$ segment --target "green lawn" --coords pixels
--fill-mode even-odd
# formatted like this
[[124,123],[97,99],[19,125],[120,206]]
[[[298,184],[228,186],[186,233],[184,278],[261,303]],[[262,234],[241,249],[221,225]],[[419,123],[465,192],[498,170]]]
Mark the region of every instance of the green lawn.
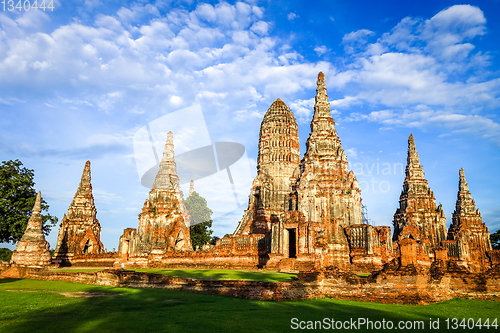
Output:
[[[390,320],[396,324],[401,320],[408,321],[423,321],[424,330],[405,330],[416,332],[429,332],[429,319],[440,319],[440,330],[431,330],[431,332],[454,332],[462,330],[446,330],[445,318],[474,318],[474,320],[490,318],[490,322],[500,314],[500,302],[457,299],[427,306],[407,306],[324,299],[278,302],[249,300],[215,295],[208,295],[158,289],[142,289],[118,288],[61,282],[20,279],[0,279],[0,332],[216,332],[282,332],[291,331],[292,318],[297,318],[297,324],[301,321],[321,321],[325,318],[344,321],[352,319],[357,322],[358,318],[365,318],[373,322]],[[334,330],[342,332],[374,332],[363,326],[361,330]],[[499,331],[492,327],[488,330],[483,327],[480,332]],[[480,331],[466,329],[467,332]]]
[[[273,271],[256,271],[234,270],[214,270],[192,269],[133,269],[133,271],[160,274],[174,277],[183,278],[205,279],[218,280],[241,280],[256,281],[279,282],[291,282],[296,275],[291,273],[280,273]],[[51,271],[70,272],[86,272],[103,270],[100,268],[91,268],[87,269],[71,268],[64,268],[60,269],[50,269]]]
[[256,271],[234,270],[213,270],[191,269],[134,269],[135,271],[153,273],[182,278],[208,279],[215,280],[247,280],[256,281],[279,282],[291,282],[296,275],[297,274],[285,273],[280,273],[272,271]]

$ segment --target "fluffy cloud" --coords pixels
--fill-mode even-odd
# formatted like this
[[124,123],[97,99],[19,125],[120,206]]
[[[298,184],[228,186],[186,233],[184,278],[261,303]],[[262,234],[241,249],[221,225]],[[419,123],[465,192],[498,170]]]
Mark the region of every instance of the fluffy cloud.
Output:
[[[337,85],[345,92],[344,98],[334,101],[332,105],[338,108],[348,109],[355,104],[367,104],[369,108],[392,108],[392,111],[376,111],[367,115],[353,114],[344,120],[359,120],[366,119],[387,125],[410,126],[424,126],[441,122],[455,131],[466,131],[488,137],[498,143],[498,123],[488,118],[488,113],[500,105],[500,79],[491,77],[487,70],[489,56],[478,52],[474,53],[473,38],[485,33],[486,20],[480,8],[468,5],[458,5],[443,10],[430,19],[426,20],[407,17],[390,31],[371,43],[367,42],[375,35],[371,31],[361,30],[345,35],[343,41],[346,51],[352,57],[345,70],[338,73]],[[427,106],[434,111],[425,112],[419,111],[418,105]],[[388,112],[393,112],[396,117],[388,117]]]

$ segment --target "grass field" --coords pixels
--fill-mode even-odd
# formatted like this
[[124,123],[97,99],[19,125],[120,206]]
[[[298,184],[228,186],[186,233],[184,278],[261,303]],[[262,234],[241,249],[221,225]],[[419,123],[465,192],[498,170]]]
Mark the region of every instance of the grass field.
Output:
[[[405,330],[412,332],[454,332],[462,330],[446,330],[445,318],[474,318],[474,320],[490,318],[490,324],[500,313],[500,302],[457,299],[427,306],[406,306],[323,299],[280,302],[252,300],[213,295],[208,295],[158,289],[144,289],[118,288],[61,282],[20,279],[0,279],[0,332],[217,332],[282,332],[291,331],[292,318],[297,318],[297,325],[304,320],[303,327],[309,321],[321,321],[325,318],[332,318],[336,321],[350,321],[351,317],[356,323],[359,318],[365,318],[373,322],[392,321],[393,325],[398,325],[399,321],[422,321],[423,329]],[[429,318],[436,320],[440,318],[440,330],[429,330]],[[374,332],[363,325],[362,329],[334,330],[342,332]],[[483,327],[480,332],[499,331],[492,326],[488,330]],[[467,332],[480,331],[467,329]]]
[[232,270],[212,270],[190,269],[134,269],[135,271],[153,273],[182,278],[208,279],[217,280],[247,280],[256,281],[279,282],[291,282],[296,275],[297,274],[285,273],[281,273],[270,271],[254,271]]
[[[239,280],[256,281],[279,282],[291,282],[296,275],[297,274],[285,273],[280,273],[273,271],[255,271],[233,270],[213,270],[191,269],[132,269],[135,271],[159,274],[181,278],[205,279],[218,280]],[[81,269],[77,268],[65,268],[61,269],[51,269],[51,271],[72,272],[86,272],[102,270],[102,268],[85,268]]]

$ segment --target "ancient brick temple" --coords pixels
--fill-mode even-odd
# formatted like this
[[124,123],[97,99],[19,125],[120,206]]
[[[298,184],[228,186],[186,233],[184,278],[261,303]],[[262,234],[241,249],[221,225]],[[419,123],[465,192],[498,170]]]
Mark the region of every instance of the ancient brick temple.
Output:
[[293,175],[298,175],[300,158],[298,128],[294,115],[281,99],[277,99],[267,111],[261,124],[257,165],[257,176],[253,182],[248,208],[233,235],[238,236],[246,234],[270,234],[272,222],[278,219],[288,201]]
[[487,253],[492,250],[489,231],[482,219],[480,212],[476,207],[469,190],[468,184],[465,178],[464,170],[460,168],[459,175],[459,188],[457,196],[456,207],[452,217],[452,223],[448,231],[448,242],[443,243],[448,249],[448,257],[457,257],[459,264],[467,267],[474,272],[478,272],[487,268],[490,266],[490,260]]
[[17,244],[15,249],[12,254],[11,260],[11,264],[18,266],[35,267],[41,268],[49,266],[51,263],[51,257],[49,248],[49,244],[45,239],[42,229],[43,224],[41,214],[41,192],[37,192],[36,201],[33,208],[31,217],[30,217],[25,231],[21,239]]
[[159,169],[152,188],[139,216],[139,229],[128,228],[120,238],[118,251],[121,258],[135,258],[139,260],[146,258],[147,260],[160,259],[172,252],[183,251],[192,251],[189,227],[190,223],[190,217],[183,203],[183,194],[180,188],[174,156],[173,134],[169,131]]
[[[427,181],[424,177],[424,172],[416,149],[413,135],[410,135],[408,142],[408,151],[406,173],[399,202],[399,207],[396,211],[393,222],[394,228],[394,233],[393,240],[398,242],[400,251],[404,260],[408,260],[413,264],[417,263],[430,266],[431,260],[434,256],[434,249],[440,246],[442,241],[446,240],[446,219],[441,206],[436,206],[436,201]],[[411,253],[411,258],[404,255]]]
[[79,256],[93,254],[100,254],[104,252],[104,248],[100,239],[101,226],[96,217],[97,212],[95,206],[92,191],[90,161],[87,161],[85,165],[79,185],[72,202],[69,207],[61,222],[55,253],[55,259],[62,264],[68,264],[75,256]]
[[409,138],[406,173],[397,211],[394,216],[394,236],[389,226],[374,226],[363,223],[360,188],[353,172],[348,170],[348,163],[332,118],[323,73],[319,73],[311,128],[304,156],[300,158],[298,127],[294,115],[284,102],[277,98],[268,109],[261,123],[258,151],[257,174],[250,190],[248,207],[232,236],[219,239],[214,247],[207,246],[197,252],[192,249],[189,234],[190,217],[184,206],[175,164],[172,134],[169,133],[159,171],[139,218],[139,229],[128,228],[120,238],[119,257],[114,266],[131,267],[172,267],[253,269],[257,268],[299,271],[316,271],[330,266],[337,269],[368,272],[385,268],[389,275],[398,272],[429,271],[437,267],[460,267],[466,272],[481,272],[499,263],[500,253],[491,250],[489,234],[471,197],[462,170],[460,176],[459,194],[451,228],[448,233],[442,207],[438,205],[424,175],[412,134]]
[[[350,264],[350,244],[344,229],[349,226],[362,226],[361,200],[359,187],[354,173],[348,170],[348,162],[335,129],[335,124],[331,114],[325,84],[325,77],[321,72],[318,77],[313,119],[304,157],[300,160],[298,128],[293,114],[287,106],[279,99],[274,102],[266,113],[261,125],[257,168],[258,174],[253,183],[248,207],[233,236],[262,234],[265,238],[260,242],[267,248],[269,260],[265,262],[266,266],[276,266],[282,269],[305,269],[317,266],[327,266],[332,265],[345,267]],[[369,228],[353,229],[353,243],[359,249],[359,253],[368,257],[362,264],[373,265],[373,260],[380,265],[382,252],[392,251],[392,246],[389,228],[384,229],[380,238],[378,228]]]

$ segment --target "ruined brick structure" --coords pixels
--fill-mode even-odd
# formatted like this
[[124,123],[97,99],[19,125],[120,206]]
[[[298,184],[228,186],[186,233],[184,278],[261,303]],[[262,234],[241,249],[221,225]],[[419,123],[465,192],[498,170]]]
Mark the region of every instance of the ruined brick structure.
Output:
[[452,223],[448,231],[448,241],[446,245],[449,249],[448,253],[449,257],[457,257],[459,263],[468,267],[472,272],[478,272],[487,268],[490,266],[490,260],[487,255],[487,252],[492,250],[489,231],[482,219],[480,212],[477,208],[469,190],[468,184],[465,178],[464,170],[460,168],[459,175],[459,188],[457,196],[456,207],[452,217]]
[[298,174],[300,158],[298,127],[294,115],[281,99],[276,99],[264,116],[260,129],[257,168],[257,176],[253,182],[248,208],[243,218],[234,232],[233,237],[245,234],[270,234],[272,222],[277,220],[279,216],[285,209],[291,188],[291,180],[294,174]]
[[[119,241],[118,258],[114,263],[114,267],[153,267],[251,269],[260,268],[273,270],[311,272],[304,275],[318,276],[332,270],[363,272],[379,271],[379,276],[389,275],[400,276],[419,274],[419,279],[427,279],[429,274],[482,274],[489,269],[492,273],[500,264],[500,251],[492,251],[488,231],[472,199],[462,169],[460,173],[459,192],[452,224],[448,233],[443,208],[438,206],[424,174],[416,148],[413,134],[409,136],[406,172],[398,208],[393,218],[394,235],[389,226],[374,226],[363,223],[360,188],[353,172],[348,170],[347,158],[337,134],[331,112],[323,73],[318,74],[314,110],[304,156],[300,158],[298,127],[292,112],[280,98],[273,102],[265,114],[261,124],[258,149],[257,174],[250,190],[248,207],[232,235],[218,240],[215,246],[207,246],[197,250],[192,248],[189,231],[190,217],[184,205],[176,168],[172,133],[169,132],[162,159],[153,186],[139,216],[139,227],[125,229]],[[98,233],[90,248],[85,246],[91,231],[98,230],[90,184],[90,165],[88,165],[74,201],[62,223],[58,242],[58,257],[66,249],[65,255],[79,250],[94,251],[98,246]],[[79,222],[79,228],[69,229],[70,222],[88,215],[89,225]],[[59,244],[77,244],[74,251]],[[78,230],[86,236],[75,239]],[[190,193],[195,189],[191,182]]]
[[[325,83],[324,74],[320,72],[318,76],[313,118],[310,125],[311,131],[306,143],[306,151],[300,165],[300,170],[292,185],[292,190],[289,196],[289,203],[284,207],[287,212],[282,217],[280,224],[276,223],[273,232],[273,245],[284,244],[285,248],[282,253],[279,246],[273,246],[277,253],[290,257],[290,252],[294,249],[289,245],[294,242],[298,245],[296,258],[309,261],[313,260],[315,265],[327,266],[332,265],[343,267],[348,266],[350,262],[348,241],[343,227],[362,223],[360,190],[354,173],[348,170],[347,159],[335,129],[335,124],[331,114]],[[286,243],[289,249],[287,254]]]
[[190,223],[190,217],[183,203],[183,194],[180,188],[174,156],[173,134],[169,131],[159,169],[152,188],[139,216],[139,229],[128,228],[120,238],[118,252],[121,257],[126,259],[135,257],[150,260],[158,260],[169,253],[174,252],[192,250],[189,227]]
[[276,266],[281,269],[299,269],[311,268],[317,265],[335,265],[344,267],[350,264],[349,245],[343,227],[362,223],[360,190],[353,172],[348,172],[346,157],[335,129],[326,91],[324,74],[320,73],[318,77],[316,99],[311,127],[311,132],[306,144],[306,152],[301,162],[297,126],[294,116],[287,106],[279,99],[272,104],[263,119],[260,133],[258,162],[257,167],[258,174],[253,183],[248,209],[233,236],[245,234],[259,234],[270,235],[269,259],[267,266]]
[[64,265],[70,263],[75,256],[80,256],[90,254],[100,254],[104,252],[104,248],[100,239],[101,226],[96,217],[97,212],[95,206],[92,191],[90,161],[87,161],[85,165],[79,186],[73,200],[68,209],[61,222],[56,248],[54,256],[57,261]]
[[436,206],[434,195],[429,186],[424,174],[415,145],[414,137],[411,134],[408,140],[408,151],[406,173],[399,202],[399,207],[396,211],[393,222],[394,228],[393,240],[398,241],[399,249],[404,259],[406,253],[415,252],[416,259],[407,259],[412,262],[429,266],[434,256],[434,249],[441,246],[441,242],[446,240],[446,220],[441,206]]
[[367,224],[358,224],[345,227],[345,232],[349,241],[350,253],[350,261],[353,266],[353,269],[361,271],[373,271],[382,268],[384,264],[394,258],[391,230],[389,226],[374,226]]
[[51,262],[51,257],[49,248],[49,244],[45,239],[42,229],[43,224],[41,214],[41,192],[38,192],[37,194],[35,203],[25,231],[21,239],[17,244],[15,249],[12,254],[11,260],[11,264],[16,266],[35,267],[43,268],[49,266]]

